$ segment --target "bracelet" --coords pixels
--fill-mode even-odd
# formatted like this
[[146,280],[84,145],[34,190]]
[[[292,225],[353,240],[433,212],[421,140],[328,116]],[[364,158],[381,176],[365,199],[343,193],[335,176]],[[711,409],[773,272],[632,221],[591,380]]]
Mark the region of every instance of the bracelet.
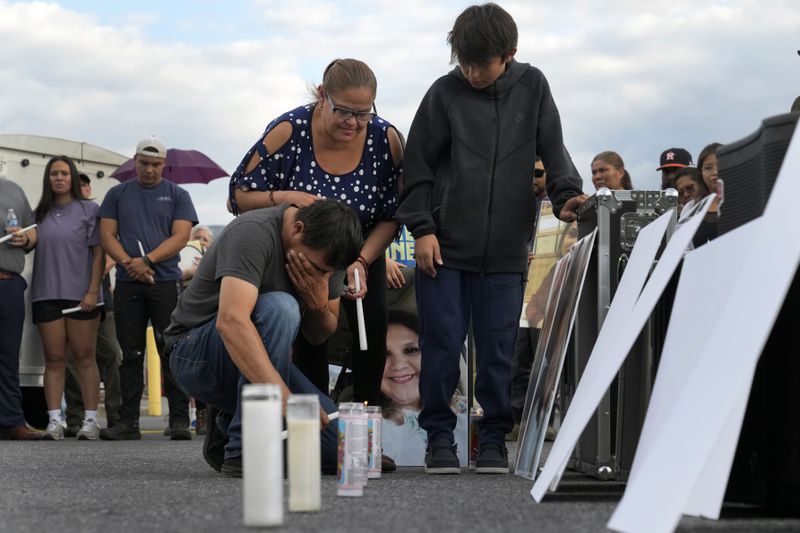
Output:
[[366,260],[362,255],[359,255],[356,261],[360,263],[363,267],[364,268],[364,272],[365,282],[368,275],[368,271],[369,265]]
[[269,200],[272,205],[273,206],[277,206],[277,204],[274,199],[274,190],[270,190],[269,193]]
[[153,262],[147,255],[142,255],[142,259],[147,266],[152,269],[155,270],[155,266]]

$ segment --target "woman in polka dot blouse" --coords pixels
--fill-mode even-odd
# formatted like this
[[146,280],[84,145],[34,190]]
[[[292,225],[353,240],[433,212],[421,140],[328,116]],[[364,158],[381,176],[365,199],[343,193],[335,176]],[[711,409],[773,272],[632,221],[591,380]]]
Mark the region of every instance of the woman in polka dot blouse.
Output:
[[[353,208],[361,220],[364,238],[360,257],[347,270],[347,287],[343,300],[350,324],[355,325],[355,298],[364,297],[365,318],[369,350],[361,351],[354,333],[353,362],[354,400],[377,404],[386,352],[387,310],[384,252],[398,230],[394,217],[397,201],[397,188],[402,172],[403,143],[396,128],[376,114],[375,101],[377,83],[374,74],[365,63],[355,59],[336,59],[324,71],[322,84],[315,88],[315,101],[285,113],[272,121],[262,136],[247,153],[231,178],[229,204],[234,214],[289,203],[302,206],[321,198],[335,198]],[[293,361],[323,392],[328,392],[328,371],[325,346],[311,346],[300,334],[294,348]],[[355,291],[354,270],[360,271],[361,291]]]

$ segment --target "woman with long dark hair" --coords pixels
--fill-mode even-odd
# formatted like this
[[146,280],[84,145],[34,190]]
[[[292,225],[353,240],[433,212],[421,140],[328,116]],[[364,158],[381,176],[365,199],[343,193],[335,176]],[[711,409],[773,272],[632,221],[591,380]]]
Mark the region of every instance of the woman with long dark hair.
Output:
[[33,320],[37,325],[41,336],[45,360],[44,387],[49,419],[44,438],[50,440],[61,440],[65,436],[61,420],[61,401],[64,388],[65,370],[69,354],[73,356],[85,409],[84,422],[76,437],[80,440],[96,440],[99,436],[97,409],[99,398],[99,373],[95,358],[96,336],[100,318],[101,288],[105,255],[100,246],[97,219],[98,204],[82,197],[78,171],[73,161],[64,155],[50,159],[45,168],[41,198],[35,210],[35,219],[38,225],[38,240],[32,279],[31,299],[33,306]]

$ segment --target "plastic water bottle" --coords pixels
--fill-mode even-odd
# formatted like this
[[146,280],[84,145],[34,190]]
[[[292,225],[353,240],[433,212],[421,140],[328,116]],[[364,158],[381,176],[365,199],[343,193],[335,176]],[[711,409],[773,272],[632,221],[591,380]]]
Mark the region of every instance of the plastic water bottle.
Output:
[[368,456],[367,446],[368,432],[368,425],[366,412],[363,404],[355,402],[348,402],[339,404],[338,443],[337,492],[338,496],[357,497],[363,496],[363,489],[367,482]]
[[16,214],[13,209],[8,209],[5,226],[7,228],[18,228],[19,226],[18,219]]
[[382,408],[379,406],[367,406],[366,410],[368,421],[368,479],[377,479],[381,478],[382,470]]

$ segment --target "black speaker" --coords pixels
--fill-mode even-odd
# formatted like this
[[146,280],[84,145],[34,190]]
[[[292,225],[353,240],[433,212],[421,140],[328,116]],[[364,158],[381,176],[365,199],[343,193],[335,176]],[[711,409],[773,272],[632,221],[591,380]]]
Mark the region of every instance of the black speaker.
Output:
[[720,209],[721,213],[718,223],[718,234],[721,235],[746,223],[760,216],[763,212],[796,126],[799,113],[789,113],[765,119],[759,129],[752,134],[736,142],[720,147],[717,151],[719,178],[724,184],[724,202]]
[[[759,359],[726,493],[725,500],[756,504],[777,515],[800,516],[800,362],[796,341],[797,318],[800,314],[800,277],[796,273],[771,334]],[[719,221],[719,234],[730,231],[762,215],[797,123],[798,113],[791,113],[766,119],[755,133],[737,142],[722,147],[718,150],[719,176],[724,183],[724,200]],[[758,275],[753,275],[753,282],[758,284]]]

